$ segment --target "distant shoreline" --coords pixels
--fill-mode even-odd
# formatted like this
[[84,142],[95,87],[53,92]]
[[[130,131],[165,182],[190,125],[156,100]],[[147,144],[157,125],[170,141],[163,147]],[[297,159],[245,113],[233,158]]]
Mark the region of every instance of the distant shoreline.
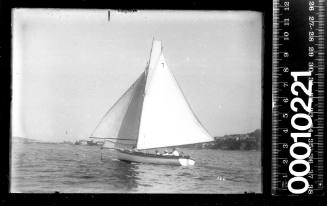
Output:
[[182,146],[181,148],[189,148],[208,149],[212,149],[233,150],[254,150],[258,151],[261,150],[261,131],[262,130],[258,129],[254,131],[249,133],[241,134],[234,134],[226,135],[219,137],[215,137],[215,139],[213,142],[205,143],[201,143],[189,145]]
[[[218,137],[215,137],[213,142],[203,143],[192,144],[190,145],[178,146],[179,148],[183,148],[206,149],[210,149],[233,150],[251,150],[260,151],[261,149],[261,131],[262,130],[258,129],[254,131],[249,133],[241,134],[231,134]],[[30,143],[53,144],[65,144],[74,145],[73,141],[51,142],[36,140],[28,138],[20,137],[13,137],[12,139],[12,143]]]

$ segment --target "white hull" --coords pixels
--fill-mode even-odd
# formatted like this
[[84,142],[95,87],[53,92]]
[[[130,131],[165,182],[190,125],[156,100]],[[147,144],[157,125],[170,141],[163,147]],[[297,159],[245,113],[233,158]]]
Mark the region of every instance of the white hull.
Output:
[[117,159],[124,161],[133,162],[145,163],[152,164],[164,164],[168,165],[187,166],[191,166],[195,164],[194,160],[188,157],[178,156],[167,156],[150,154],[146,154],[139,152],[131,152],[127,150],[124,150],[116,149],[115,152],[117,156]]

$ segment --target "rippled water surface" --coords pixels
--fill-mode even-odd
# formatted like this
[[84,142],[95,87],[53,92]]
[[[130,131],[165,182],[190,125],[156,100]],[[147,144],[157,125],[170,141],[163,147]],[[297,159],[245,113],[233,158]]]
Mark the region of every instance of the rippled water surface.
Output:
[[111,158],[111,151],[105,150],[100,151],[100,147],[92,146],[69,145],[65,144],[17,143],[12,147],[11,190],[13,192],[51,193],[56,191],[64,193],[237,193],[252,192],[261,193],[261,152],[255,151],[238,151],[195,149],[181,149],[185,153],[190,154],[192,158],[196,160],[196,165],[192,167],[184,167],[164,165],[157,165],[122,162]]

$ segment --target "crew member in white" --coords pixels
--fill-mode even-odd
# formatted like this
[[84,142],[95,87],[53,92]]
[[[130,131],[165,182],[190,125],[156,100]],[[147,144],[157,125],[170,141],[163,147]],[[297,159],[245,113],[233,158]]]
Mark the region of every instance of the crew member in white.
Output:
[[172,155],[175,156],[179,156],[179,152],[175,149],[177,148],[173,148]]

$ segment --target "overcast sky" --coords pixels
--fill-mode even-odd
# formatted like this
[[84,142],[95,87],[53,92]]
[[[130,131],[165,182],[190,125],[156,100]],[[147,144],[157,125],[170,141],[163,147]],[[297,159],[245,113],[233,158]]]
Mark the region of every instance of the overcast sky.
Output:
[[108,10],[67,10],[39,9],[18,9],[13,11],[13,76],[12,131],[13,136],[19,136],[48,141],[56,141],[84,139],[90,135],[104,114],[137,78],[144,70],[150,54],[152,39],[155,38],[162,41],[164,53],[168,66],[174,75],[196,115],[212,136],[221,136],[227,134],[250,132],[261,127],[261,80],[262,58],[262,13],[247,11],[202,11],[140,11],[132,13],[111,12],[110,21],[108,21]]

